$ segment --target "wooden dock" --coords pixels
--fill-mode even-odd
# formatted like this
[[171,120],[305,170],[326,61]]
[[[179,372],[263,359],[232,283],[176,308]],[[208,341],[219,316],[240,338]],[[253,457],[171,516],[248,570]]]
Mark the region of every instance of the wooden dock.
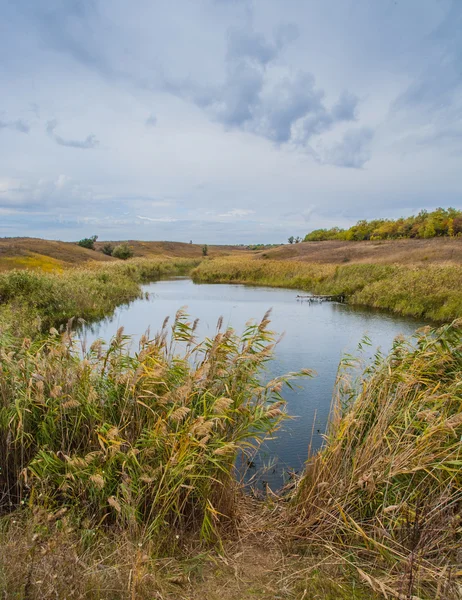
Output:
[[313,302],[323,302],[327,301],[334,302],[345,302],[345,296],[342,294],[338,295],[296,295],[296,299],[300,301],[305,301],[310,303]]

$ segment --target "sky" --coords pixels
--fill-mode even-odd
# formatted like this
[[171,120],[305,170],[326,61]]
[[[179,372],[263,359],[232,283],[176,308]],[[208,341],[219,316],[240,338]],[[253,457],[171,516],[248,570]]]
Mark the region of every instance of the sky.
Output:
[[101,240],[133,239],[187,241],[202,243],[278,243],[320,227],[349,227],[361,218],[394,218],[441,206],[462,208],[462,0],[87,0],[0,0],[0,236],[27,236],[69,241],[96,234]]

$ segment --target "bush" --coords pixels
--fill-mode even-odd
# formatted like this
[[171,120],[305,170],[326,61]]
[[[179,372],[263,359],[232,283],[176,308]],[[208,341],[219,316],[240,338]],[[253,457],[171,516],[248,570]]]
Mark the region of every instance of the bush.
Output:
[[132,257],[133,257],[133,252],[129,246],[127,246],[129,245],[125,243],[119,245],[114,248],[112,252],[112,256],[119,259],[126,260]]
[[89,238],[84,238],[79,241],[78,244],[80,246],[88,249],[95,250],[95,243],[98,237],[98,236],[94,235]]
[[102,253],[106,255],[111,256],[113,255],[114,248],[111,243],[107,243],[103,245],[102,249]]

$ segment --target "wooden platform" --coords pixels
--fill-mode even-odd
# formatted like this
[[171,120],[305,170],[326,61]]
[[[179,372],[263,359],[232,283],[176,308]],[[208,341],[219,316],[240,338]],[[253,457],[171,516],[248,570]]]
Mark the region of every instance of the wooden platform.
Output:
[[297,295],[296,298],[297,300],[311,302],[322,302],[326,301],[337,302],[345,302],[345,295]]

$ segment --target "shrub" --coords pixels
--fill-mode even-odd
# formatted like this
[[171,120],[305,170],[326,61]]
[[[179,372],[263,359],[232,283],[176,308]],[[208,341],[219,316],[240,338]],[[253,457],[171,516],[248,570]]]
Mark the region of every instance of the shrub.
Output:
[[128,246],[129,245],[125,243],[119,245],[115,247],[112,253],[112,256],[119,259],[126,260],[132,257],[133,257],[133,253],[132,249]]
[[102,249],[102,253],[106,255],[111,256],[113,255],[114,248],[111,243],[107,243],[103,245]]
[[95,243],[97,239],[98,236],[94,235],[89,238],[84,238],[79,241],[78,244],[80,246],[88,249],[95,250]]

